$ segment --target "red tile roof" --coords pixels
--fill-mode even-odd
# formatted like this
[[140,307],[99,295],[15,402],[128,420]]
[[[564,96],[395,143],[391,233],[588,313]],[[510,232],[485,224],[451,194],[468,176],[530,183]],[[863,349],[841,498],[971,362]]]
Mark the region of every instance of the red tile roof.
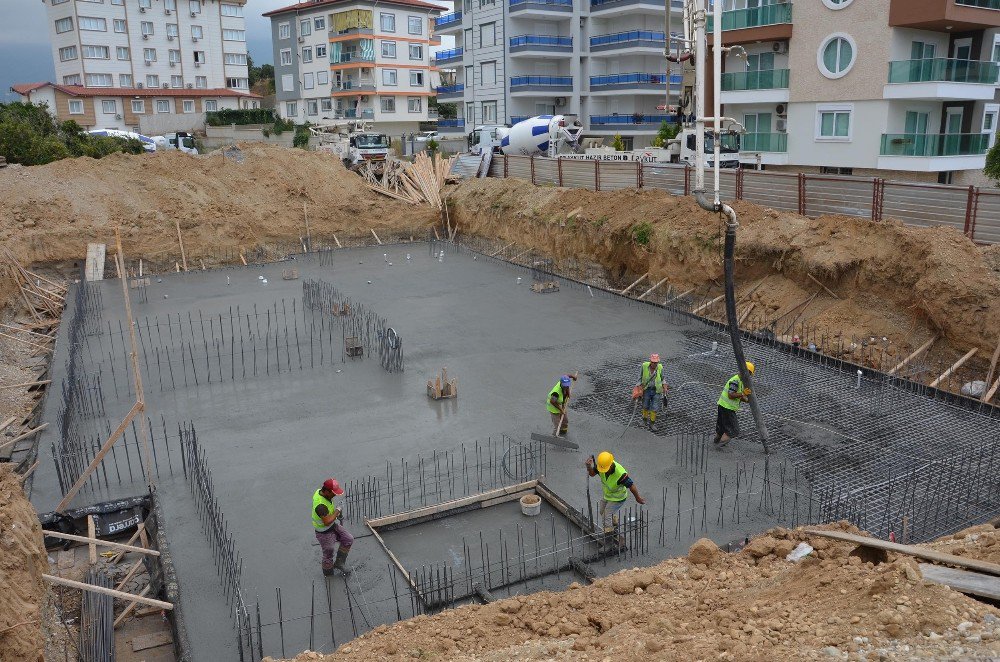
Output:
[[[302,10],[348,2],[353,0],[312,0],[291,5],[261,14],[266,17],[277,15],[288,12]],[[439,11],[447,11],[447,7],[445,7],[417,0],[381,0],[383,3],[422,8]]]
[[45,87],[49,87],[75,97],[166,97],[207,98],[224,97],[249,98],[258,99],[262,97],[253,93],[240,91],[227,88],[210,89],[162,88],[124,88],[90,87],[71,85],[62,85],[45,82],[41,83],[20,84],[12,86],[11,90],[23,96],[27,95],[34,91]]

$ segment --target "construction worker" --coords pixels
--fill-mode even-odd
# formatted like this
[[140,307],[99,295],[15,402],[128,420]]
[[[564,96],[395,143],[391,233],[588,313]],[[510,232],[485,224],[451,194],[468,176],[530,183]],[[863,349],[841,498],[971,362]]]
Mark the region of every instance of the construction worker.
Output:
[[645,500],[640,495],[633,481],[624,467],[615,461],[614,457],[609,451],[603,451],[595,458],[592,454],[587,460],[585,464],[589,477],[599,476],[602,485],[603,493],[599,508],[599,519],[605,533],[613,531],[617,523],[617,513],[624,506],[630,490],[638,504],[645,504]]
[[570,388],[573,381],[577,380],[577,373],[569,375],[563,375],[560,379],[550,391],[547,401],[547,408],[553,425],[554,435],[564,434],[568,432],[568,402],[571,392]]
[[642,411],[643,419],[647,421],[649,429],[652,430],[656,421],[658,402],[662,399],[665,389],[670,390],[663,382],[663,367],[658,353],[653,353],[648,361],[643,362],[640,375],[640,380],[637,385],[642,391]]
[[[345,563],[354,538],[342,525],[342,511],[335,506],[334,497],[344,494],[344,490],[335,479],[329,477],[313,495],[312,520],[316,537],[322,549],[322,570],[324,575],[332,575],[336,568],[346,573]],[[336,550],[336,562],[333,558]],[[335,548],[339,542],[339,549]]]
[[[745,388],[738,373],[730,378],[723,389],[718,401],[718,410],[716,428],[715,444],[724,446],[733,438],[739,436],[740,431],[737,414],[740,410],[742,402],[748,402],[751,392],[750,388]],[[746,361],[746,367],[751,376],[755,373],[755,367],[752,362]]]

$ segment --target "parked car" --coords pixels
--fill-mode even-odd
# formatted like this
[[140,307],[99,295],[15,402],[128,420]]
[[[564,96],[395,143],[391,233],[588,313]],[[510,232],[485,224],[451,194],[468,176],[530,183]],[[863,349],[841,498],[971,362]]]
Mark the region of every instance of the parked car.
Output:
[[438,140],[440,134],[436,131],[425,131],[419,133],[415,138],[416,142],[427,142],[433,139]]

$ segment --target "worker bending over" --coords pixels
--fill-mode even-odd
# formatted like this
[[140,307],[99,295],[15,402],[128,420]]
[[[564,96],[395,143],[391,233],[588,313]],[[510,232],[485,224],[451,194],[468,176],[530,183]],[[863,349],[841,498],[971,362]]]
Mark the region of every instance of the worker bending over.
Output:
[[550,391],[547,401],[547,408],[554,428],[553,436],[568,433],[568,402],[571,392],[571,383],[577,379],[577,373],[570,375],[563,375]]
[[599,508],[599,519],[605,533],[613,531],[618,523],[617,515],[626,502],[630,490],[638,504],[645,504],[645,500],[640,495],[634,482],[629,476],[627,470],[620,464],[616,462],[613,455],[607,451],[602,451],[596,458],[592,455],[588,458],[585,465],[589,476],[598,476],[601,481],[603,493]]
[[[740,431],[737,414],[740,410],[742,402],[748,402],[752,391],[745,387],[738,373],[728,380],[718,400],[718,410],[716,428],[715,444],[724,446],[733,438],[739,436]],[[746,367],[751,376],[755,373],[755,367],[752,362],[746,361]]]
[[[322,570],[324,575],[332,575],[336,568],[346,573],[345,563],[354,538],[342,525],[342,511],[335,506],[334,497],[344,494],[344,490],[335,479],[329,477],[313,495],[312,520],[316,537],[322,549]],[[336,550],[336,561],[333,560]],[[339,550],[336,546],[339,541]]]
[[658,353],[653,353],[648,361],[642,363],[639,383],[637,385],[642,391],[642,417],[647,421],[649,429],[652,430],[656,421],[657,411],[665,390],[669,390],[669,386],[665,385],[663,381],[663,367]]

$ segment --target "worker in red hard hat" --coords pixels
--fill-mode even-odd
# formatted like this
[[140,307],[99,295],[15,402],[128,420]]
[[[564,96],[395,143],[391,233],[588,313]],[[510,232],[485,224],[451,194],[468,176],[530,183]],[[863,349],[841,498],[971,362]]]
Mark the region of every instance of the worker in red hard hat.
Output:
[[[345,564],[349,551],[354,541],[353,537],[342,525],[342,511],[335,506],[333,498],[344,494],[344,490],[335,479],[329,477],[313,495],[312,520],[316,537],[322,549],[322,569],[324,575],[332,575],[335,568],[347,573]],[[336,561],[333,560],[336,552]]]
[[640,380],[637,385],[641,391],[643,419],[647,421],[649,429],[653,430],[657,415],[657,411],[665,390],[670,388],[663,382],[663,367],[658,353],[652,353],[648,361],[642,362]]

